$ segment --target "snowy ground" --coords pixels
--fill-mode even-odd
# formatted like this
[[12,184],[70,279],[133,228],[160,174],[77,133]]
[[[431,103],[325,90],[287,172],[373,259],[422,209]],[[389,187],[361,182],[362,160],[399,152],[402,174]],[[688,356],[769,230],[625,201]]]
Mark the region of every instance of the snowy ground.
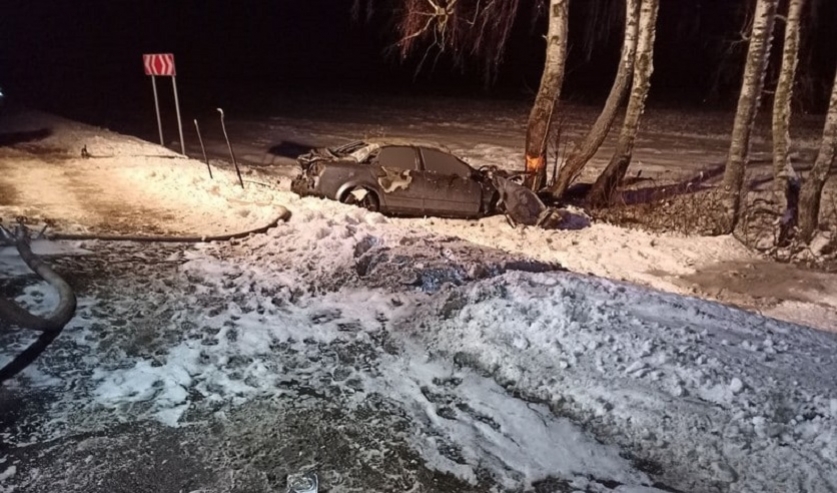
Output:
[[[84,230],[102,232],[188,233],[217,234],[250,229],[265,224],[276,217],[275,196],[258,186],[241,187],[231,186],[236,178],[228,173],[219,174],[217,181],[210,179],[206,165],[189,162],[177,153],[135,138],[122,136],[46,114],[26,112],[0,118],[0,133],[20,142],[12,146],[0,147],[0,216],[9,219],[19,216],[48,220],[63,231]],[[91,157],[82,159],[82,148],[86,148]]]
[[[400,221],[407,228],[419,227],[434,233],[457,236],[468,241],[564,265],[572,271],[632,282],[670,292],[695,295],[741,306],[766,315],[827,330],[837,327],[837,277],[767,262],[743,248],[734,238],[650,234],[602,224],[558,234],[532,229],[509,232],[502,217],[467,223],[434,219]],[[402,138],[444,145],[476,166],[490,164],[517,170],[521,164],[528,105],[518,102],[491,102],[442,99],[414,100],[382,97],[372,101],[345,95],[327,99],[308,97],[281,99],[265,104],[267,114],[227,118],[237,156],[258,173],[264,173],[286,190],[291,176],[297,172],[293,157],[305,147],[325,146],[360,138]],[[652,107],[645,114],[630,173],[641,174],[647,185],[667,185],[716,167],[725,161],[732,115],[721,112],[694,112]],[[796,114],[793,128],[795,165],[801,171],[809,168],[815,158],[823,118]],[[769,121],[760,121],[752,140],[754,144],[750,176],[757,190],[772,190],[769,141]],[[579,141],[597,115],[598,107],[561,103],[562,146]],[[214,122],[206,120],[202,126],[208,154],[222,159],[228,156],[227,146]],[[612,135],[587,167],[581,178],[592,181],[607,164],[614,147]],[[837,179],[826,184],[827,203],[837,207]],[[196,136],[186,132],[187,151],[194,156],[201,156]]]
[[[80,292],[79,314],[48,353],[20,378],[0,390],[0,491],[280,491],[287,473],[315,467],[328,491],[743,492],[824,492],[837,490],[837,335],[682,295],[696,287],[684,281],[723,262],[759,262],[730,238],[690,238],[642,233],[597,224],[575,231],[510,230],[500,217],[473,222],[393,218],[252,184],[239,192],[229,171],[210,182],[201,163],[146,156],[164,149],[78,125],[81,136],[55,132],[49,145],[66,153],[35,167],[37,143],[0,149],[0,209],[4,218],[37,194],[15,186],[28,169],[81,175],[100,191],[130,170],[135,193],[171,215],[143,214],[116,226],[81,206],[79,214],[61,216],[62,207],[39,207],[26,213],[80,229],[203,232],[201,215],[213,209],[213,230],[244,229],[268,217],[273,204],[287,205],[294,217],[263,235],[228,244],[170,246],[87,242],[66,243],[52,261]],[[787,300],[776,302],[790,319],[826,327],[834,311],[834,279],[824,275],[813,285],[802,275]],[[25,276],[12,255],[0,251],[0,290],[41,311],[55,302],[51,289]],[[93,136],[114,147],[109,161],[75,159],[76,142]],[[4,334],[0,362],[28,341],[29,333]],[[130,217],[131,202],[117,208],[117,217]]]

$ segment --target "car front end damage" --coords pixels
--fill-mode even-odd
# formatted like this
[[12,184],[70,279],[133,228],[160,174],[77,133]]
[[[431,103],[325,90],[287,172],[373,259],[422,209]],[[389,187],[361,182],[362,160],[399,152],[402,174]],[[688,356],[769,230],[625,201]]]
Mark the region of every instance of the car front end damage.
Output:
[[302,197],[313,195],[316,195],[316,191],[319,186],[319,182],[323,172],[324,168],[322,165],[317,166],[317,163],[311,163],[307,165],[303,165],[302,172],[295,177],[294,178],[291,183],[291,191]]
[[[299,156],[297,160],[301,167],[301,173],[292,180],[291,191],[301,196],[315,196],[338,200],[341,183],[336,182],[332,175],[326,176],[326,166],[334,166],[347,168],[362,162],[379,146],[359,141],[354,141],[339,147],[331,148],[317,148]],[[350,176],[356,174],[348,168],[345,173]],[[346,166],[339,166],[343,162]]]
[[476,179],[483,191],[480,209],[482,218],[503,212],[498,209],[501,195],[497,189],[492,178],[493,173],[484,169],[475,170],[477,174]]
[[303,171],[292,180],[291,191],[302,197],[311,196],[340,201],[347,191],[362,183],[368,183],[371,179],[371,170],[357,167],[357,163],[351,161],[339,160],[337,161],[316,161],[303,166]]

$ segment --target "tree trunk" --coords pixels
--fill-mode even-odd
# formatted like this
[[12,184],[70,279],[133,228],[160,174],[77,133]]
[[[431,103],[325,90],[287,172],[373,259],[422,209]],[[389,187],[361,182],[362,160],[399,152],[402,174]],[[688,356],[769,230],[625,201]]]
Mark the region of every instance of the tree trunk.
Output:
[[567,160],[560,170],[555,183],[549,191],[556,199],[560,199],[588,161],[594,156],[607,136],[615,120],[617,112],[627,93],[631,80],[637,48],[637,35],[639,20],[639,8],[640,0],[625,0],[625,23],[624,36],[619,67],[611,89],[602,111],[581,144],[572,151]]
[[547,140],[555,107],[559,98],[565,70],[568,30],[568,20],[569,0],[550,0],[546,53],[543,73],[538,93],[529,117],[526,139],[526,170],[529,174],[526,179],[526,184],[533,190],[539,190],[546,180],[546,156]]
[[721,232],[728,234],[734,230],[740,215],[740,208],[744,187],[745,170],[750,146],[750,138],[760,102],[768,60],[778,0],[757,0],[756,9],[749,44],[746,65],[733,128],[731,142],[724,175],[722,205]]
[[798,62],[801,16],[805,0],[790,0],[785,27],[782,66],[774,97],[772,131],[773,135],[773,146],[774,178],[777,191],[784,192],[790,178],[796,174],[789,160],[789,150],[791,141],[789,131],[793,88]]
[[802,187],[800,196],[799,233],[801,239],[807,243],[811,241],[817,229],[823,188],[829,171],[833,167],[837,153],[837,74],[835,76],[830,102],[819,151],[814,165]]
[[659,0],[642,0],[639,17],[639,21],[636,59],[634,66],[632,87],[625,118],[614,153],[606,169],[598,178],[591,189],[588,199],[594,205],[604,205],[610,202],[616,187],[620,184],[626,173],[632,158],[632,154],[639,126],[640,118],[645,108],[645,104],[650,87],[650,80],[653,70],[653,58],[657,16],[659,8]]

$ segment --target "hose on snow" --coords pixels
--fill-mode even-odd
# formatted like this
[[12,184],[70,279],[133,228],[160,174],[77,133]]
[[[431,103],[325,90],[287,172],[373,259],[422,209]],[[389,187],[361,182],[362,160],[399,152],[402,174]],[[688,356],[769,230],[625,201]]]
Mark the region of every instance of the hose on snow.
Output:
[[[59,292],[59,303],[53,312],[44,317],[37,316],[6,299],[0,297],[0,320],[19,327],[41,332],[40,336],[10,362],[0,368],[0,384],[14,377],[33,362],[61,332],[74,315],[77,303],[76,296],[69,284],[50,267],[32,252],[27,228],[20,226],[14,234],[2,229],[7,242],[13,242],[21,257],[29,268]],[[280,206],[280,213],[272,222],[258,228],[236,233],[208,236],[122,235],[73,234],[58,233],[43,236],[52,240],[79,240],[122,241],[156,243],[193,243],[229,241],[265,233],[282,221],[289,221],[291,214],[288,209]]]

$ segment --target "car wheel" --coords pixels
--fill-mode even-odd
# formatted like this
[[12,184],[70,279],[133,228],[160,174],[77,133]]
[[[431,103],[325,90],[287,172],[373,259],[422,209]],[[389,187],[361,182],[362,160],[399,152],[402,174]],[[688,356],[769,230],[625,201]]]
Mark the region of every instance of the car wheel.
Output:
[[375,193],[365,188],[358,187],[351,190],[344,195],[341,202],[350,205],[355,205],[366,209],[373,212],[378,212],[380,209],[380,203]]

